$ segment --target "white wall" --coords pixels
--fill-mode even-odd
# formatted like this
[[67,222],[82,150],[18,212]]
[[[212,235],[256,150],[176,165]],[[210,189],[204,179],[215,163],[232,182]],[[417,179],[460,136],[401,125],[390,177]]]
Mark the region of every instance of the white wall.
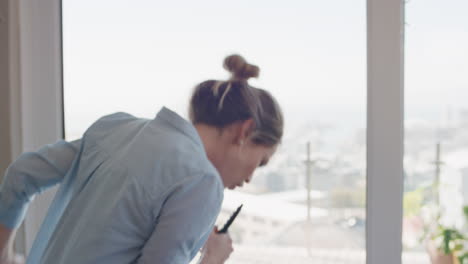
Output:
[[[0,97],[2,123],[0,131],[2,146],[0,152],[2,172],[11,160],[23,152],[37,149],[41,145],[53,142],[62,137],[62,93],[61,58],[61,27],[60,0],[43,0],[39,1],[27,0],[6,0],[1,2],[0,15],[4,22],[0,24],[1,39],[0,44],[0,77],[1,88]],[[42,195],[31,204],[24,226],[25,232],[18,232],[20,241],[17,245],[21,251],[28,251],[32,244],[33,240],[50,202],[53,192],[49,192]]]
[[[14,158],[22,151],[20,115],[20,77],[19,62],[20,58],[19,37],[20,33],[19,26],[19,1],[1,1],[0,6],[0,100],[0,180],[3,178],[5,170]],[[25,239],[24,224],[17,233],[16,247],[19,252],[24,252]]]
[[10,92],[8,88],[10,85],[10,78],[9,74],[10,70],[9,48],[10,34],[11,30],[9,29],[10,25],[9,20],[9,1],[0,1],[0,125],[0,171],[2,172],[0,175],[1,180],[3,176],[3,172],[11,161],[12,160],[11,153],[11,147],[10,118]]

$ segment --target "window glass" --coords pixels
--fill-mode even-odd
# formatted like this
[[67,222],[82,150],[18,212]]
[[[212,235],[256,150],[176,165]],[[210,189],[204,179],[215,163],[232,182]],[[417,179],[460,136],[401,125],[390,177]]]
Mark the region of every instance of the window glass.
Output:
[[[225,200],[218,222],[220,226],[242,202],[245,206],[230,230],[236,249],[228,263],[365,263],[365,246],[366,96],[366,1],[300,1],[221,1],[144,1],[88,0],[76,1],[64,0],[63,5],[64,94],[66,139],[80,138],[85,129],[100,116],[118,111],[124,111],[140,117],[152,118],[164,104],[186,118],[189,97],[193,87],[199,82],[209,79],[225,79],[229,77],[222,67],[223,57],[236,52],[261,68],[260,78],[251,81],[251,85],[267,89],[277,98],[284,111],[286,126],[283,142],[272,161],[256,173],[251,184],[241,189],[225,192]],[[310,191],[306,188],[309,181]]]
[[[433,0],[417,0],[406,3],[405,68],[405,155],[403,242],[405,256],[422,256],[420,263],[448,263],[441,260],[450,257],[437,256],[444,248],[445,240],[451,253],[456,247],[466,243],[466,239],[457,239],[457,235],[468,236],[466,219],[468,211],[462,208],[468,204],[468,93],[468,17],[465,13],[468,9],[468,2],[460,0],[437,1]],[[468,252],[463,250],[455,250],[455,254],[460,256]],[[430,255],[435,259],[431,262]]]

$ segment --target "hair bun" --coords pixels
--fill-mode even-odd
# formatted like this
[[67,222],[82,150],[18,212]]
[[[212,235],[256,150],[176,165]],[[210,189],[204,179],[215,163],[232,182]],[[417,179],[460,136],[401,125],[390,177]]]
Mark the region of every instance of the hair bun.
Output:
[[250,78],[253,77],[257,77],[259,76],[259,72],[260,70],[258,66],[249,64],[246,61],[242,56],[235,54],[229,56],[225,58],[223,67],[232,74],[232,79],[242,80],[246,81]]

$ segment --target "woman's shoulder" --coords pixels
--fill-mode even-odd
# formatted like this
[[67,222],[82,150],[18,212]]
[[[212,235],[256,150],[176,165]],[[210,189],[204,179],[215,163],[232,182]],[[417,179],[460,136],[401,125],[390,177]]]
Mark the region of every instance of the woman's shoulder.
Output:
[[88,130],[92,130],[102,128],[110,128],[129,122],[134,121],[140,119],[130,114],[123,112],[117,112],[112,114],[106,115],[100,118],[93,123],[88,129]]
[[85,131],[84,136],[86,138],[97,138],[107,137],[111,133],[113,133],[121,128],[129,127],[131,131],[135,127],[140,127],[139,123],[143,124],[147,122],[147,119],[138,118],[130,114],[122,112],[119,112],[103,116],[97,120]]

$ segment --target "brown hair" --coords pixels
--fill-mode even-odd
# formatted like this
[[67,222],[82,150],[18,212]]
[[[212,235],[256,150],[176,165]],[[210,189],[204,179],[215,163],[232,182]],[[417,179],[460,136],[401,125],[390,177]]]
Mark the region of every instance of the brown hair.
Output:
[[191,98],[190,103],[189,115],[191,120],[194,124],[201,123],[221,128],[238,121],[244,121],[252,118],[255,125],[253,129],[252,139],[254,143],[269,146],[273,146],[280,143],[283,133],[283,116],[280,107],[272,95],[265,90],[253,87],[248,84],[248,79],[252,77],[258,77],[259,73],[259,67],[247,63],[244,58],[239,55],[232,55],[225,58],[223,67],[233,75],[229,81],[221,81],[211,80],[205,81],[196,86]]

